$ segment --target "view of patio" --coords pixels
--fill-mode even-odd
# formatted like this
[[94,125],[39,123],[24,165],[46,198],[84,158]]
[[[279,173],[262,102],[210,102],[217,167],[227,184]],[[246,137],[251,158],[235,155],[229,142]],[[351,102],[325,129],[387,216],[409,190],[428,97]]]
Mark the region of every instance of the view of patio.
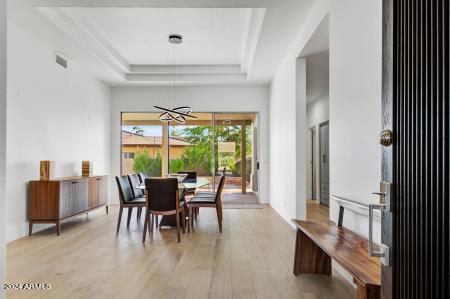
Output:
[[162,176],[172,173],[187,171],[196,172],[198,177],[205,178],[211,183],[201,189],[210,190],[215,189],[222,175],[226,176],[223,199],[224,203],[258,203],[258,187],[256,141],[256,113],[235,113],[231,114],[217,113],[195,113],[196,119],[189,120],[184,124],[160,122],[158,113],[122,113],[122,140],[122,174],[143,172],[150,176]]

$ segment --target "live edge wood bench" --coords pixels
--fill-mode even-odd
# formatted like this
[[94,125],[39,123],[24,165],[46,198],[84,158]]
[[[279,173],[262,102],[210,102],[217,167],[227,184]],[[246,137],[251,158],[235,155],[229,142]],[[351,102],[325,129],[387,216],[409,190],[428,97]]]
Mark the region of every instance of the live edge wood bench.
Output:
[[320,274],[331,275],[332,271],[332,259],[341,266],[353,276],[353,280],[357,287],[358,298],[380,298],[381,288],[381,267],[379,259],[368,255],[368,241],[362,237],[343,227],[339,227],[329,223],[321,223],[309,221],[293,220],[297,228],[297,232],[294,265],[294,274]]

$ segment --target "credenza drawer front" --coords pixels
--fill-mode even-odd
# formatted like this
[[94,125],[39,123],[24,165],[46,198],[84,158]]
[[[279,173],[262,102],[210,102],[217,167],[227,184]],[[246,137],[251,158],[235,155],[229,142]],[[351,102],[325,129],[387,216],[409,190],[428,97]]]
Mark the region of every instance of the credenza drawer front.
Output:
[[108,178],[107,176],[103,176],[100,178],[99,185],[99,203],[100,205],[104,205],[108,203]]
[[89,209],[88,204],[88,179],[80,179],[79,182],[76,187],[76,200],[77,204],[76,209],[77,207],[77,212],[75,213],[79,213],[85,211]]
[[71,180],[61,181],[60,192],[60,218],[62,219],[79,213],[88,210],[88,183],[87,179],[79,179],[77,180]]
[[61,181],[60,184],[60,218],[64,218],[68,217],[73,214],[76,210],[76,187],[77,181],[72,181],[66,180],[68,181]]

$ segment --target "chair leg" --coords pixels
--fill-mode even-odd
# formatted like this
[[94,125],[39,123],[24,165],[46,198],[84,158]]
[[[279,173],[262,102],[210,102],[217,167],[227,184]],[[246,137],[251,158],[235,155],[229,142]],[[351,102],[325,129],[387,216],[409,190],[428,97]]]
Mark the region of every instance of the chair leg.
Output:
[[158,228],[159,226],[159,224],[158,215],[155,215],[155,223],[156,223],[155,227]]
[[188,229],[188,233],[190,233],[191,228],[191,224],[192,210],[190,206],[188,208],[188,224],[187,222]]
[[147,212],[145,216],[144,226],[142,240],[143,244],[144,243],[146,238],[147,229],[149,218],[149,216]]
[[139,221],[141,217],[142,209],[142,207],[138,207],[137,211],[137,215],[136,218],[137,216],[137,221]]
[[180,217],[179,213],[176,213],[176,217],[177,233],[177,237],[179,243],[180,241],[180,219],[179,215]]
[[217,217],[219,228],[220,233],[222,233],[222,219],[221,212],[217,206],[216,207],[216,211]]
[[194,230],[194,219],[195,211],[195,207],[190,207],[190,226],[192,229],[193,232]]
[[185,213],[185,208],[183,207],[181,212],[182,220],[182,229],[184,235],[185,233],[185,224],[186,220]]
[[128,229],[130,222],[133,209],[132,207],[129,207],[128,210],[127,226]]
[[151,214],[150,222],[149,225],[150,225],[149,230],[149,235],[152,234],[153,234],[153,229],[155,221],[155,215]]
[[119,213],[117,226],[116,235],[118,234],[121,222],[122,215],[123,211],[123,207],[121,205],[120,208]]

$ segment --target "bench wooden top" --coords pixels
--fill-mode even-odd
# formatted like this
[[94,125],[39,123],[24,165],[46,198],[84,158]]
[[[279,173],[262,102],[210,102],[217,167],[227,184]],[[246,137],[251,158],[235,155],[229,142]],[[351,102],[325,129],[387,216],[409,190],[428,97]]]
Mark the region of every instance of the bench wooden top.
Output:
[[364,285],[381,285],[381,266],[379,258],[368,256],[368,241],[362,237],[351,231],[342,227],[338,227],[332,224],[298,220],[293,220],[295,226],[303,232],[315,243],[333,259],[349,272],[358,282]]

